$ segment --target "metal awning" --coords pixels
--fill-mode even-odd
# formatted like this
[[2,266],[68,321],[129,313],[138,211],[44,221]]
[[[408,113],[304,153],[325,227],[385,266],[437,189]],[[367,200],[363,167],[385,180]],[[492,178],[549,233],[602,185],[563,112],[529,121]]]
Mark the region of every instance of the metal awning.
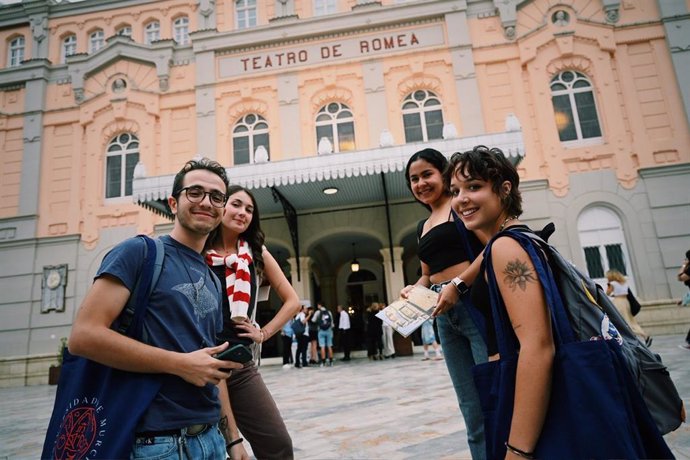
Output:
[[[450,156],[453,152],[469,150],[478,144],[499,148],[517,164],[525,155],[522,131],[507,132],[451,139],[415,143],[342,153],[336,153],[275,161],[234,166],[226,169],[231,184],[239,184],[252,191],[263,218],[283,214],[283,206],[274,196],[273,187],[294,207],[297,214],[325,209],[348,208],[384,203],[386,192],[389,203],[412,199],[403,174],[409,157],[415,152],[427,147],[436,149]],[[167,205],[167,199],[172,189],[174,174],[141,178],[143,169],[139,167],[133,182],[133,201],[144,207],[172,219],[172,215]],[[339,189],[337,193],[329,195],[322,193],[327,186]],[[380,180],[383,172],[386,181]]]

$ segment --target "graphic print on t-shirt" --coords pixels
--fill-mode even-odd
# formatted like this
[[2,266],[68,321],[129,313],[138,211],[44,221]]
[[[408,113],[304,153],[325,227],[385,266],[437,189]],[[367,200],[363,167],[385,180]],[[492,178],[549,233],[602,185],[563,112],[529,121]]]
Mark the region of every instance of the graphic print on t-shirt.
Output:
[[200,275],[199,281],[192,283],[183,283],[172,287],[173,290],[180,292],[190,301],[193,306],[197,319],[206,317],[206,315],[218,309],[218,301],[216,296],[210,291],[206,285],[207,273],[199,274],[198,270],[194,267],[189,267],[191,271],[195,272]]

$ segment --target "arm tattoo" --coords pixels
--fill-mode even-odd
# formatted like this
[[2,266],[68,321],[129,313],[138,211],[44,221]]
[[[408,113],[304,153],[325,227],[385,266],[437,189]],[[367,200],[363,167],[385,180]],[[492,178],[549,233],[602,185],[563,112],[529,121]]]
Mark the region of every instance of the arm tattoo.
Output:
[[227,416],[223,416],[219,421],[219,428],[221,432],[226,440],[227,441],[231,441],[230,433],[228,425],[228,418]]
[[512,262],[508,262],[504,271],[504,280],[514,292],[518,286],[523,291],[525,291],[528,282],[537,282],[533,272],[527,264],[517,259]]

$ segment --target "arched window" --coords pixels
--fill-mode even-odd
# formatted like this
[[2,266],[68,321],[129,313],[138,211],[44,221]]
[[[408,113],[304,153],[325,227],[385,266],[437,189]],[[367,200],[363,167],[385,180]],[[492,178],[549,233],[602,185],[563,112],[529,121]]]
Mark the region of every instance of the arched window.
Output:
[[337,4],[336,0],[314,0],[314,16],[318,16],[336,13],[337,11]]
[[106,155],[106,183],[105,198],[112,198],[132,195],[132,182],[134,169],[139,159],[139,140],[135,135],[128,133],[122,133],[113,138],[107,146]]
[[146,24],[144,29],[145,35],[145,44],[150,44],[160,39],[160,23],[157,21],[152,21]]
[[443,114],[440,100],[435,93],[427,90],[417,90],[410,94],[404,99],[402,107],[403,121],[404,126],[406,143],[432,140],[442,138],[443,126]]
[[123,36],[131,37],[132,35],[132,29],[130,25],[124,25],[120,26],[116,31],[116,35]]
[[256,26],[257,22],[257,13],[256,0],[235,0],[236,16],[236,25],[238,29],[243,29]]
[[105,44],[104,31],[100,29],[93,32],[89,35],[89,53],[93,53],[101,49]]
[[23,36],[20,36],[15,38],[9,42],[8,51],[8,67],[12,67],[19,66],[24,59],[25,47],[25,40]]
[[316,140],[318,145],[322,138],[327,138],[330,142],[335,152],[351,151],[355,149],[354,119],[351,110],[347,105],[337,102],[331,102],[319,110],[316,117]]
[[185,16],[176,19],[173,23],[173,28],[174,40],[180,45],[185,45],[189,44],[189,18]]
[[65,63],[67,57],[76,54],[77,40],[76,35],[68,35],[63,39],[62,44],[62,58],[61,63]]
[[552,99],[556,120],[556,124],[561,142],[576,141],[601,137],[601,131],[591,83],[585,75],[577,71],[567,70],[558,74],[552,79],[550,84]]
[[605,272],[611,269],[617,270],[626,276],[630,285],[634,288],[633,274],[630,268],[630,261],[620,218],[610,209],[603,207],[591,207],[582,212],[578,218],[578,232],[586,263],[588,276],[605,288],[606,284]]
[[254,155],[259,146],[263,146],[270,159],[269,146],[269,138],[268,125],[265,119],[261,116],[257,114],[247,114],[238,120],[234,127],[232,135],[234,165],[253,163],[257,160]]

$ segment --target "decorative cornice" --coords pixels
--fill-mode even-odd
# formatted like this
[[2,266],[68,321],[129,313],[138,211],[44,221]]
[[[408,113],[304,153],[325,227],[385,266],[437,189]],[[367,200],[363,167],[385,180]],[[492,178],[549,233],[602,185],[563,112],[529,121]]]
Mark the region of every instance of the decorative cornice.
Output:
[[645,179],[681,175],[690,175],[690,163],[681,163],[679,164],[639,168],[638,172],[641,178]]
[[[410,157],[419,146],[415,144],[404,144],[396,146],[299,158],[267,163],[239,165],[226,169],[230,182],[252,189],[322,181],[332,179],[403,171]],[[500,148],[507,156],[517,161],[525,155],[522,131],[516,131],[444,140],[428,141],[425,146],[446,152],[466,151],[477,145],[489,145]],[[135,178],[133,184],[133,199],[135,203],[143,203],[166,199],[172,187],[174,175]]]

